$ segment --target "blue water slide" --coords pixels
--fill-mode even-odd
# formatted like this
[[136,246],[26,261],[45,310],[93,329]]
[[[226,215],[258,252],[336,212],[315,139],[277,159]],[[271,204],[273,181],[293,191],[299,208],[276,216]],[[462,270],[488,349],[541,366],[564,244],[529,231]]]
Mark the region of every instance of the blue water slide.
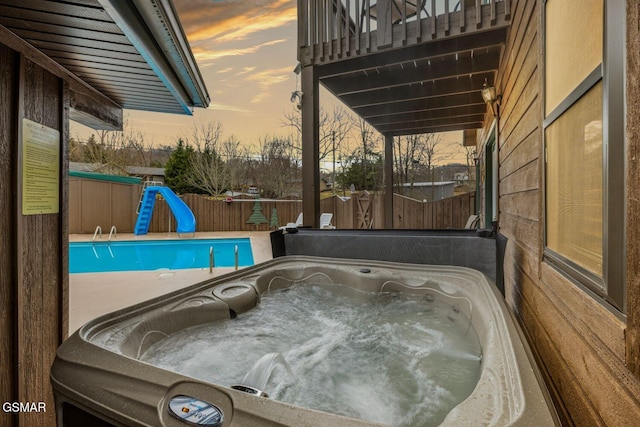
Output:
[[188,206],[168,187],[156,186],[148,186],[145,190],[138,215],[134,231],[134,235],[142,235],[147,234],[151,218],[155,203],[157,193],[160,193],[166,201],[176,219],[177,225],[176,231],[180,234],[183,233],[194,233],[196,226],[195,216]]

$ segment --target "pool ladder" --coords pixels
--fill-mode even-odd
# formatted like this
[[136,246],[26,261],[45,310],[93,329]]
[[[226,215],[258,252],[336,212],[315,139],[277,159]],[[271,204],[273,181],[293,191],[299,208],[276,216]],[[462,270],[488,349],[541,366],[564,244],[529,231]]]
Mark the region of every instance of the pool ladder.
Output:
[[[95,230],[93,235],[92,242],[93,243],[95,243],[96,238],[99,234],[100,239],[102,239],[102,230],[100,225],[98,225]],[[113,225],[110,230],[108,241],[110,241],[117,238],[117,231],[115,225]]]
[[99,233],[100,239],[102,239],[102,231],[101,226],[98,225],[95,230],[94,234],[93,235],[92,242],[95,242],[96,237]]
[[144,198],[145,191],[147,187],[152,186],[163,186],[163,182],[159,181],[145,181],[143,184],[140,197],[138,204],[136,208],[136,214],[137,216],[140,212]]
[[[212,274],[215,266],[215,261],[214,250],[213,246],[210,246],[209,251],[209,274]],[[239,259],[238,245],[235,245],[234,252],[234,269],[238,271]]]
[[108,241],[111,241],[113,236],[113,239],[116,239],[117,237],[117,231],[115,226],[114,224],[111,228],[109,235]]

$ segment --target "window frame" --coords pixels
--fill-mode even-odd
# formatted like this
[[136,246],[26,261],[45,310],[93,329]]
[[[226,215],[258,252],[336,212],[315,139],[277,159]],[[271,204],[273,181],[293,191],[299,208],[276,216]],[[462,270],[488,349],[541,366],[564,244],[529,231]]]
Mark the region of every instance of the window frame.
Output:
[[[546,8],[547,0],[542,2],[542,34],[543,38],[542,73],[542,114],[543,118],[542,141],[544,159],[543,164],[543,224],[543,259],[593,296],[602,301],[616,313],[626,314],[626,294],[625,273],[626,269],[625,226],[626,193],[625,188],[625,117],[626,113],[625,92],[625,29],[626,19],[624,2],[603,0],[603,43],[602,62],[565,98],[547,116],[545,110],[546,88]],[[598,277],[570,260],[547,247],[547,152],[546,129],[568,110],[601,80],[603,85],[602,109],[603,113],[602,145],[603,153],[603,251],[603,277]]]

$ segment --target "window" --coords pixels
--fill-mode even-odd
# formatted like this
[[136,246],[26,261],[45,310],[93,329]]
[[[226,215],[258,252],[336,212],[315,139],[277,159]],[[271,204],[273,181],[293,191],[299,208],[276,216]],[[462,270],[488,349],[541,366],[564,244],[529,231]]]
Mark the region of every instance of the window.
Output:
[[602,62],[603,44],[603,0],[546,0],[545,43],[545,111],[547,116],[584,81],[594,69],[599,68]]
[[618,2],[602,0],[547,0],[544,5],[545,67],[544,111],[545,179],[545,259],[577,282],[605,300],[617,310],[624,312],[625,299],[624,286],[624,161],[623,37],[624,7]]
[[561,116],[545,129],[545,137],[547,152],[546,177],[547,223],[547,247],[571,260],[595,276],[602,277],[602,264],[603,260],[602,245],[603,238],[602,185],[603,160],[602,153],[602,84],[598,83],[585,94]]

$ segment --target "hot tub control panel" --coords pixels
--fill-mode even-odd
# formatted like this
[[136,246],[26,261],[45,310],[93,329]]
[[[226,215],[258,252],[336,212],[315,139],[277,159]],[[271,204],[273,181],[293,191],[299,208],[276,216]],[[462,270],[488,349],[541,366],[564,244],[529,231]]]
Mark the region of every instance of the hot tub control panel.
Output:
[[190,396],[179,395],[172,398],[168,404],[168,410],[170,414],[189,425],[200,426],[207,426],[218,427],[222,425],[223,421],[223,413],[219,408],[212,404]]

